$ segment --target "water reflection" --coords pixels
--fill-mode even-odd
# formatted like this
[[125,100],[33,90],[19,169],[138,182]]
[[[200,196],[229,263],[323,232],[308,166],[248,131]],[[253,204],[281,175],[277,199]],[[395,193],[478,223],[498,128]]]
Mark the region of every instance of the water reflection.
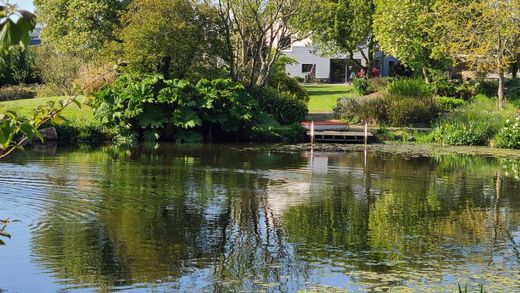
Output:
[[[107,290],[114,288],[151,288],[177,291],[280,291],[344,289],[355,290],[372,290],[407,287],[415,290],[453,288],[458,284],[486,282],[487,288],[517,288],[520,256],[520,182],[516,179],[519,162],[479,157],[455,156],[432,158],[355,153],[287,153],[268,148],[263,150],[234,146],[186,146],[163,145],[130,150],[112,148],[58,149],[56,154],[37,153],[23,154],[0,166],[1,211],[25,216],[31,238],[31,250],[15,249],[8,255],[0,251],[2,259],[13,259],[25,255],[31,255],[32,262],[15,264],[22,273],[50,276],[49,284],[59,289],[92,288]],[[19,284],[0,275],[0,289],[20,290]]]

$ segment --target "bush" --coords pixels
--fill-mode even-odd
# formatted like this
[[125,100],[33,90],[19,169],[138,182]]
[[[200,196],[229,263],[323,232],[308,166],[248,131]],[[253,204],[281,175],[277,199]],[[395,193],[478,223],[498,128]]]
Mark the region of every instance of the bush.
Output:
[[478,82],[478,93],[489,97],[493,97],[497,95],[498,89],[498,81],[486,80],[482,80]]
[[422,80],[414,79],[399,79],[401,80],[396,80],[391,83],[387,85],[386,90],[385,96],[389,98],[403,98],[426,99],[433,99],[434,92],[431,86]]
[[470,82],[469,81],[463,82],[459,80],[451,80],[441,79],[433,82],[432,85],[434,89],[436,95],[441,96],[466,100],[469,100],[479,93],[481,88],[480,83]]
[[471,103],[467,103],[457,110],[450,113],[439,124],[434,130],[434,141],[452,145],[485,145],[490,141],[505,123],[506,121],[515,115],[516,110],[512,105],[508,104],[505,110],[499,112],[495,100],[478,94]]
[[269,85],[280,93],[287,96],[291,96],[292,98],[307,104],[310,98],[307,91],[303,87],[298,81],[297,79],[288,76],[284,71],[274,70],[270,77]]
[[515,149],[520,149],[520,117],[518,117],[514,120],[510,120],[506,121],[506,125],[500,130],[495,139],[496,146],[500,148]]
[[262,113],[257,116],[255,125],[252,130],[253,130],[253,140],[258,141],[273,141],[296,142],[301,141],[305,134],[307,130],[299,123],[295,123],[288,125],[282,125],[276,121],[272,115]]
[[35,54],[32,47],[25,49],[19,47],[15,47],[10,49],[7,53],[0,56],[0,86],[10,85],[31,84],[39,83],[41,80],[40,74],[36,66],[36,61]]
[[434,141],[451,145],[485,145],[492,137],[494,132],[492,126],[482,121],[471,121],[467,123],[457,123],[449,122],[441,125],[434,130],[433,135]]
[[357,78],[352,81],[352,83],[356,93],[361,96],[364,96],[370,94],[372,91],[370,84],[368,80],[364,78]]
[[130,133],[142,139],[154,140],[172,137],[179,142],[187,142],[200,141],[205,133],[210,137],[216,133],[219,137],[233,133],[237,134],[241,130],[251,125],[253,116],[257,110],[257,104],[253,97],[248,94],[242,85],[226,79],[209,80],[200,80],[196,85],[184,80],[165,80],[160,76],[139,76],[126,74],[121,76],[113,83],[94,93],[93,107],[95,108],[95,116],[104,126],[115,127],[121,134]]
[[439,109],[443,110],[444,111],[450,111],[454,109],[458,108],[465,104],[465,101],[461,99],[448,97],[440,96],[435,98],[435,101]]
[[386,101],[380,97],[360,97],[356,98],[342,98],[337,100],[337,105],[334,109],[334,114],[337,119],[341,119],[351,123],[360,123],[365,121],[365,120],[371,123],[386,123],[387,119],[387,108]]
[[398,99],[387,98],[387,112],[389,124],[393,126],[408,126],[422,124],[429,124],[436,118],[437,110],[436,106],[431,100],[425,99],[402,98]]
[[253,90],[253,94],[257,99],[259,104],[260,110],[273,116],[280,124],[285,125],[303,121],[308,113],[307,105],[303,102],[286,93],[281,93],[270,87],[259,89]]
[[51,47],[47,45],[38,46],[36,53],[37,65],[40,71],[44,85],[39,88],[38,94],[41,96],[52,96],[73,95],[75,92],[75,85],[74,81],[77,79],[80,68],[84,62],[78,57],[57,52]]
[[0,88],[0,101],[8,101],[13,100],[28,99],[36,97],[37,92],[35,87],[33,86],[19,85],[17,86],[8,86]]
[[510,79],[512,80],[508,80],[506,84],[506,93],[507,99],[512,101],[516,101],[520,100],[520,79]]

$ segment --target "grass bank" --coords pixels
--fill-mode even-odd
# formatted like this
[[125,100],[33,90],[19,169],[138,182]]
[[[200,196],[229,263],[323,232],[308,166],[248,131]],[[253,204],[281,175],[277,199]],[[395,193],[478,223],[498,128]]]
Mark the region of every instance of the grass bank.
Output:
[[[6,110],[10,110],[18,112],[19,114],[27,117],[31,116],[33,110],[39,106],[44,104],[50,101],[59,99],[61,97],[44,97],[42,98],[26,99],[10,101],[0,102],[0,107]],[[76,104],[71,104],[62,112],[62,116],[68,120],[76,120],[81,121],[84,123],[90,122],[94,122],[93,112],[91,108],[85,105],[80,108]],[[82,98],[79,99],[82,101]]]
[[339,84],[314,84],[310,85],[304,85],[305,90],[309,93],[310,98],[308,106],[309,110],[309,113],[330,113],[336,105],[337,99],[347,97],[354,97],[355,95],[353,87],[351,85]]

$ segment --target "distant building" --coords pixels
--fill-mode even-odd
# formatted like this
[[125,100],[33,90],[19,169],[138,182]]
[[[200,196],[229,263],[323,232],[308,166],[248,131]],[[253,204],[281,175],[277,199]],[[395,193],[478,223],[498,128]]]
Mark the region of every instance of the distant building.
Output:
[[[311,76],[316,82],[333,83],[341,83],[350,82],[353,78],[361,69],[356,63],[350,59],[350,56],[344,55],[337,55],[328,57],[320,56],[317,52],[311,41],[308,39],[303,41],[295,42],[290,49],[284,51],[285,55],[295,60],[296,64],[288,64],[285,69],[287,74],[292,77],[297,77],[305,79]],[[381,51],[377,51],[375,59],[375,67],[379,69],[381,76],[391,76],[394,68],[399,62],[396,58],[384,55]],[[362,56],[361,52],[355,52],[353,58],[360,62],[363,66],[367,66]],[[364,53],[367,54],[368,49],[364,48]]]

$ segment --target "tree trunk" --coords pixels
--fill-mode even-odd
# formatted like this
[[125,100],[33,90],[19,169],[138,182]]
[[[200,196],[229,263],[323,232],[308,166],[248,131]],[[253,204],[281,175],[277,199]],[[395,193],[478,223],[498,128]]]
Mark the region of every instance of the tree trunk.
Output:
[[504,87],[504,73],[501,69],[499,72],[499,77],[498,96],[498,104],[499,110],[503,110],[505,106]]
[[431,82],[429,74],[427,68],[423,67],[422,70],[423,76],[426,82],[427,83],[429,84]]
[[372,73],[374,66],[374,42],[371,37],[368,42],[367,62],[366,69],[366,77],[370,79],[370,78],[374,77],[372,75]]

